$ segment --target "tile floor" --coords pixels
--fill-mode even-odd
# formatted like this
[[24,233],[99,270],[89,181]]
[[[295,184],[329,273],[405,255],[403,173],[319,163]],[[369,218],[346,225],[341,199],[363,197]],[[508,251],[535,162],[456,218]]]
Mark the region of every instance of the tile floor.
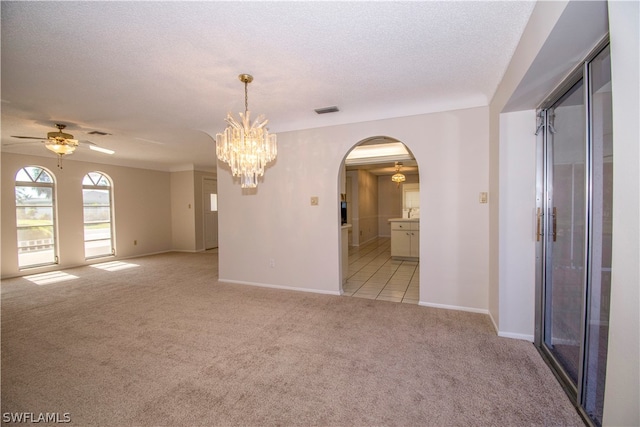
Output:
[[346,282],[343,286],[343,295],[371,299],[417,304],[419,300],[419,261],[393,260],[390,254],[390,238],[380,237],[362,246],[349,248],[349,269]]

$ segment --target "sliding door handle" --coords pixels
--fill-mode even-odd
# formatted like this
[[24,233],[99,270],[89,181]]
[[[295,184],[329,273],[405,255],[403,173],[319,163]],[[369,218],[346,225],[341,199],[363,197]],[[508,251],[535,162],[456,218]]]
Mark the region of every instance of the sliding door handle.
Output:
[[536,213],[536,241],[540,241],[541,240],[542,232],[542,211],[540,207],[538,207]]
[[557,234],[557,211],[556,207],[553,207],[552,214],[552,234],[553,242],[557,241],[556,240]]

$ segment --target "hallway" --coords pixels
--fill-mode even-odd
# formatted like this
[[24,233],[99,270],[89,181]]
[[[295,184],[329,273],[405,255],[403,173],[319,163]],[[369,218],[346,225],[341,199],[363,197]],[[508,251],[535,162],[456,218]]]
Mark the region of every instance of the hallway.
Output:
[[419,261],[395,260],[391,259],[390,238],[381,237],[361,246],[349,248],[349,268],[346,282],[343,286],[343,295],[369,299],[418,304],[419,298]]

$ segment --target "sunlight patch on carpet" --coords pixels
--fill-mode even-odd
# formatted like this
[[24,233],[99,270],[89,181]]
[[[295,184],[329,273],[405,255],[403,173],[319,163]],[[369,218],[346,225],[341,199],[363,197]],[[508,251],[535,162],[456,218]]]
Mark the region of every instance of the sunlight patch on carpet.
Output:
[[108,262],[97,264],[90,265],[91,267],[98,268],[107,271],[117,271],[121,270],[135,267],[139,267],[139,265],[131,263],[128,263],[120,261],[111,261],[113,262]]
[[54,283],[76,279],[79,277],[77,276],[60,271],[53,271],[51,272],[43,273],[26,276],[24,278],[38,285],[46,285]]

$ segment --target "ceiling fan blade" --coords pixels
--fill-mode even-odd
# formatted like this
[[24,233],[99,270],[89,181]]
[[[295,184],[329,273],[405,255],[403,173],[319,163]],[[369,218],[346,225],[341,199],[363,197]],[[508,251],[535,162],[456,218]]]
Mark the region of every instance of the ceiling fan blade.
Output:
[[11,137],[22,139],[32,139],[41,140],[45,140],[48,138],[37,137],[19,136],[13,136]]
[[[26,142],[21,142],[7,143],[3,143],[2,145],[3,147],[16,146],[22,146],[30,144],[35,144],[38,142],[34,141],[30,141]],[[43,142],[45,141],[41,141],[39,142]]]
[[94,151],[97,151],[104,154],[108,154],[110,155],[115,153],[115,151],[108,149],[100,147],[94,144],[95,145],[90,145],[89,148]]
[[97,151],[104,154],[113,154],[116,152],[115,151],[101,147],[91,141],[87,140],[83,140],[79,143],[88,145],[89,148],[94,151]]

